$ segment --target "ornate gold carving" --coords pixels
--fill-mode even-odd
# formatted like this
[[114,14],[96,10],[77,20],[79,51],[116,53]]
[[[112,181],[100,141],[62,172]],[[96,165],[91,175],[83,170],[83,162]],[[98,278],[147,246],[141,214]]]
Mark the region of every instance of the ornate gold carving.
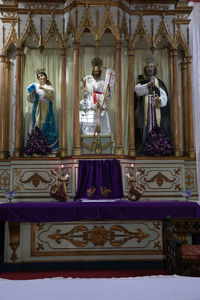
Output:
[[[88,235],[89,231],[86,226],[81,225],[79,225],[75,227],[70,231],[62,234],[60,229],[57,229],[55,233],[48,235],[48,238],[55,240],[58,244],[62,242],[60,241],[63,239],[70,241],[73,244],[78,247],[85,247],[88,243]],[[82,237],[82,242],[81,240]]]
[[129,35],[128,28],[126,20],[125,13],[123,16],[121,25],[120,30],[120,34],[124,33],[125,37],[128,42],[129,38]]
[[165,4],[159,4],[153,3],[149,4],[145,3],[146,4],[137,4],[133,5],[134,10],[142,11],[145,10],[145,11],[148,10],[169,10],[169,5]]
[[120,33],[117,27],[114,22],[111,14],[109,9],[107,9],[107,10],[104,17],[100,27],[99,30],[99,35],[98,39],[100,40],[104,33],[107,32],[111,32],[116,39],[116,40],[120,40]]
[[189,1],[187,0],[179,0],[177,6],[178,7],[188,7],[188,5]]
[[153,223],[154,227],[154,228],[159,229],[160,229],[161,223],[162,222],[158,221]]
[[151,45],[151,38],[147,30],[143,20],[142,16],[140,16],[139,19],[136,30],[132,38],[131,39],[133,43],[133,47],[134,46],[139,42],[140,38],[143,38],[150,47]]
[[153,248],[155,249],[156,248],[161,249],[160,241],[156,241],[158,242],[155,242]]
[[170,180],[169,178],[160,172],[157,173],[157,174],[150,179],[149,180],[145,178],[144,179],[145,182],[151,183],[156,181],[157,185],[162,186],[165,180],[165,182],[173,182],[177,179],[174,178]]
[[15,191],[16,192],[21,190],[20,186],[16,185],[14,189]]
[[188,185],[189,186],[194,184],[194,175],[189,171],[191,170],[188,170],[185,176],[185,181],[186,185]]
[[31,16],[29,16],[28,20],[21,36],[20,41],[22,42],[29,36],[31,36],[34,42],[37,43],[39,42],[39,36],[37,32]]
[[45,179],[36,172],[34,174],[27,179],[25,180],[20,179],[20,183],[21,182],[26,184],[31,182],[34,186],[35,187],[36,187],[41,183],[39,182],[45,183],[49,183],[51,182],[51,178],[49,181]]
[[18,38],[15,30],[14,25],[15,24],[11,23],[11,27],[9,31],[7,39],[6,39],[4,44],[3,53],[5,53],[9,48],[11,44],[14,44],[17,48],[18,44]]
[[90,13],[88,9],[87,8],[83,14],[82,19],[79,26],[76,31],[75,39],[78,40],[79,40],[82,34],[87,30],[89,30],[91,34],[92,34],[94,38],[98,39],[97,34],[97,29],[93,21]]
[[11,255],[10,259],[14,262],[17,260],[17,256],[16,251],[20,244],[20,223],[16,222],[10,222],[8,223],[9,231],[9,244],[10,246],[13,251],[12,255]]
[[189,46],[187,43],[181,30],[181,27],[179,23],[178,28],[176,34],[176,42],[177,46],[180,45],[181,45],[183,49],[186,53],[186,55],[190,55],[190,51]]
[[161,43],[162,38],[164,38],[172,47],[176,46],[174,45],[174,41],[167,24],[164,17],[163,17],[158,30],[156,35],[154,39],[154,43],[155,47],[157,46],[160,41]]
[[75,27],[73,21],[73,19],[70,11],[69,16],[68,22],[67,26],[66,31],[65,41],[68,41],[69,39],[69,37],[71,33],[75,36]]
[[23,170],[15,169],[14,170],[15,177],[16,175],[17,177],[21,175],[22,171]]
[[106,229],[105,230],[104,226],[94,226],[92,230],[89,233],[89,240],[92,242],[94,246],[102,246],[107,242],[108,238],[108,233]]
[[179,190],[180,192],[181,188],[181,185],[180,184],[176,184],[175,186],[175,190]]
[[58,42],[62,49],[63,46],[64,48],[63,39],[62,41],[62,36],[59,31],[56,23],[54,19],[54,15],[52,15],[52,17],[46,32],[43,39],[43,46],[48,43],[49,39],[53,36],[55,37],[56,41],[57,42]]
[[40,243],[37,243],[38,247],[37,245],[36,249],[38,251],[44,250],[44,245]]
[[144,233],[139,227],[136,232],[131,232],[126,229],[122,226],[118,225],[114,225],[110,227],[109,232],[109,240],[111,245],[117,247],[121,246],[133,238],[135,238],[137,239],[137,243],[139,243],[144,239],[148,237],[149,235],[148,233]]
[[141,241],[149,236],[150,234],[143,232],[139,227],[136,232],[131,232],[126,229],[122,226],[116,225],[111,226],[109,230],[106,230],[104,226],[94,226],[90,231],[86,226],[80,225],[75,227],[70,231],[66,233],[61,233],[61,229],[57,229],[55,233],[48,235],[48,238],[55,240],[59,245],[62,239],[68,240],[73,244],[78,247],[86,247],[90,240],[94,246],[103,246],[108,241],[112,246],[116,247],[120,247],[128,241],[134,238],[137,239],[137,243],[140,243]]
[[4,5],[15,6],[16,4],[16,0],[2,0],[2,1]]
[[9,178],[10,180],[9,175],[9,173],[5,170],[3,170],[0,175],[0,190],[4,189],[8,189],[9,185]]
[[141,174],[139,175],[144,175],[145,173],[145,169],[139,168],[137,168],[137,172]]
[[44,227],[44,223],[37,223],[36,225],[37,227],[38,232],[39,231],[43,229]]
[[15,12],[9,12],[11,11],[7,12],[4,13],[2,18],[1,19],[3,23],[13,23],[13,24],[17,23],[18,19],[17,13]]
[[181,169],[179,167],[178,169],[174,169],[174,173],[177,175],[180,175]]
[[49,10],[49,9],[53,10],[60,7],[59,6],[55,1],[55,3],[51,2],[52,3],[46,2],[35,2],[37,3],[30,2],[32,3],[28,2],[30,3],[26,3],[24,4],[24,8],[31,10],[29,9],[40,9],[40,10],[44,9],[47,10],[45,9]]

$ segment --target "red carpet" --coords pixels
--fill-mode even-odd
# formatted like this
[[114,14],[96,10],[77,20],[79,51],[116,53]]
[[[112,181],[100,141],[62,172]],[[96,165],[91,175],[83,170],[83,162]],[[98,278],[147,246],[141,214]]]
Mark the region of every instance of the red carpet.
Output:
[[82,271],[37,271],[15,272],[7,272],[0,274],[0,278],[16,280],[40,279],[45,278],[59,277],[63,277],[68,278],[66,277],[77,278],[109,278],[116,277],[114,278],[127,277],[145,276],[158,275],[166,275],[166,274],[165,270],[158,270],[154,269],[156,270],[92,270],[86,271],[88,270]]

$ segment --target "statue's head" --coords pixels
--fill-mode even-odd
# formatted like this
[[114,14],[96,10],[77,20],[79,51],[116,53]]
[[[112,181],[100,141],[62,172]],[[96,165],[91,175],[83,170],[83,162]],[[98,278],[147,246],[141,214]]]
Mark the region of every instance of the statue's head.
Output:
[[37,78],[38,80],[46,83],[47,79],[47,74],[44,72],[41,72],[37,73]]
[[144,72],[145,76],[149,77],[150,76],[156,76],[157,72],[157,68],[155,64],[153,62],[149,62],[145,65],[144,70]]
[[44,84],[51,85],[51,82],[48,80],[47,75],[45,71],[45,69],[37,69],[36,73],[37,75],[37,79],[41,82],[39,83]]
[[96,79],[101,77],[101,75],[102,71],[101,71],[100,67],[96,66],[94,68],[93,66],[92,75],[95,79],[96,77]]
[[95,79],[97,79],[101,77],[101,72],[102,74],[101,68],[103,65],[103,61],[100,59],[102,58],[96,57],[92,59],[91,64],[93,66],[92,75]]

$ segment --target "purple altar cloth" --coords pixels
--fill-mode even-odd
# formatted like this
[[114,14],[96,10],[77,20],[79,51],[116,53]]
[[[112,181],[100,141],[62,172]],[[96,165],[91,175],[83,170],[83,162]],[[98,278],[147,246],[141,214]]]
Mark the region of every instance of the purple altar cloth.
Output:
[[198,203],[194,202],[166,201],[158,202],[160,201],[134,202],[123,201],[111,202],[85,202],[78,201],[74,202],[52,202],[48,203],[44,202],[36,203],[31,202],[11,203],[0,204],[0,221],[23,222],[64,222],[69,221],[92,220],[117,220],[152,219],[163,219],[167,216],[171,216],[173,218],[200,217],[200,207]]

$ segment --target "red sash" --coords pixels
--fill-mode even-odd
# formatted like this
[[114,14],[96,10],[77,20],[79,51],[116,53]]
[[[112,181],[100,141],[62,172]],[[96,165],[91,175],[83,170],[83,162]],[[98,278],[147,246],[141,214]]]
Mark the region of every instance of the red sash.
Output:
[[96,106],[98,104],[97,95],[98,94],[102,95],[101,94],[103,93],[96,91],[94,91],[93,94],[94,94],[93,97],[93,102]]

